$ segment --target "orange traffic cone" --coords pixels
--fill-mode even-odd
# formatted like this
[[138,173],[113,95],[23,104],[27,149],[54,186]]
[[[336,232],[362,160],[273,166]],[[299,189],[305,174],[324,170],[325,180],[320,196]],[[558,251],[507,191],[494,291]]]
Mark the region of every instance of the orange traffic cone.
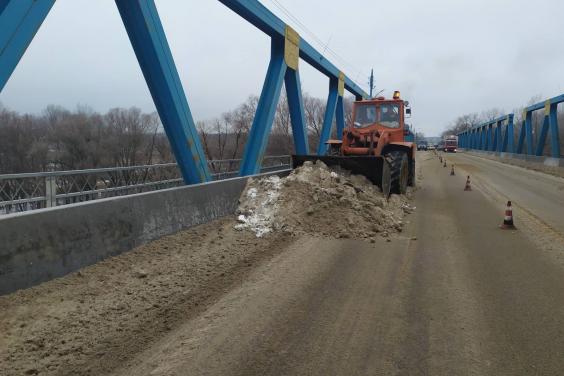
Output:
[[467,178],[466,184],[464,190],[465,191],[472,191],[470,177],[469,175]]
[[453,176],[455,175],[454,165],[453,166],[452,164],[451,171],[450,175]]
[[505,212],[504,222],[503,223],[500,227],[502,229],[515,229],[512,212],[512,205],[511,201],[507,201],[507,206]]

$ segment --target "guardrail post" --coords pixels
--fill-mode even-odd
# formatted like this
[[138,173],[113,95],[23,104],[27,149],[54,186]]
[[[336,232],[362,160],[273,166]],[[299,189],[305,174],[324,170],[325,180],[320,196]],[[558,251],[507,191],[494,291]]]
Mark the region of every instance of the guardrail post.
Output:
[[57,202],[56,195],[57,193],[56,176],[51,176],[51,175],[45,177],[45,206],[48,208],[57,206]]

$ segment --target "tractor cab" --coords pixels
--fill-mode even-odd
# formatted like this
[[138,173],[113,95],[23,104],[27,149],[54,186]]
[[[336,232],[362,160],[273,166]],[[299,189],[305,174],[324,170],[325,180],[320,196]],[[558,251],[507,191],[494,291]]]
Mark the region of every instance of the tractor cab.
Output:
[[392,99],[387,99],[380,97],[373,99],[354,102],[353,107],[353,120],[349,127],[349,132],[360,136],[377,133],[378,134],[384,132],[388,133],[392,142],[402,142],[411,133],[405,123],[405,117],[411,113],[409,103],[401,99],[399,91],[395,91]]
[[353,106],[352,121],[344,131],[342,140],[330,140],[328,143],[330,147],[330,153],[334,155],[382,155],[390,149],[392,144],[399,146],[412,147],[406,143],[412,143],[414,139],[413,134],[405,122],[406,117],[410,116],[411,112],[408,102],[401,99],[399,91],[395,91],[392,99],[386,99],[382,97],[354,102]]

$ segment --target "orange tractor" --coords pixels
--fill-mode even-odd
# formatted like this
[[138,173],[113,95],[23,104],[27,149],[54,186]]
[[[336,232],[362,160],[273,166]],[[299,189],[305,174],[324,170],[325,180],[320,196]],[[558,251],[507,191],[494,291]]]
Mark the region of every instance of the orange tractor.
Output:
[[328,140],[327,156],[293,156],[293,168],[298,167],[308,160],[312,161],[319,160],[330,166],[339,166],[356,174],[362,174],[381,188],[382,192],[387,196],[391,193],[404,194],[409,185],[413,186],[415,182],[415,159],[416,145],[413,141],[413,135],[405,123],[405,116],[411,114],[409,103],[400,99],[400,94],[397,90],[391,100],[383,97],[353,102],[352,122],[344,129],[342,140]]

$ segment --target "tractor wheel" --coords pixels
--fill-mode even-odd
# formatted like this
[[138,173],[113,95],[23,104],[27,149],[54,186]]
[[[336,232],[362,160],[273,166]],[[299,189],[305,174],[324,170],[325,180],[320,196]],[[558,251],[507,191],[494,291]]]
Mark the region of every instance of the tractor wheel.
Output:
[[409,173],[408,186],[414,187],[416,182],[415,173],[415,159],[412,159],[409,164]]
[[391,170],[390,163],[385,159],[384,158],[382,170],[381,190],[383,194],[388,199],[391,193]]
[[386,153],[386,158],[390,164],[391,170],[391,192],[398,194],[406,194],[409,177],[409,163],[407,153],[400,151],[393,151],[387,154]]

